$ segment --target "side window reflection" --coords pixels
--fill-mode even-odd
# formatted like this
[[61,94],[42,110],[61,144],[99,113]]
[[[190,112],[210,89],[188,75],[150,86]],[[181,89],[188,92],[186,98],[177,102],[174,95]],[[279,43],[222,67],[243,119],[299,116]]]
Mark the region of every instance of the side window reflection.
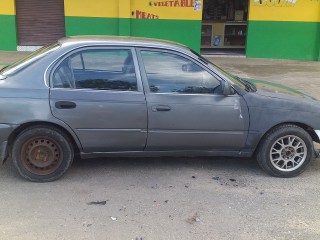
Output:
[[70,67],[70,62],[68,57],[67,59],[63,60],[57,68],[53,74],[53,79],[54,87],[59,88],[73,88],[74,86],[74,79],[72,71]]
[[200,66],[193,62],[181,56],[170,53],[147,51],[142,51],[141,53],[149,85],[150,91],[156,93],[169,93],[192,94],[222,94],[222,91],[220,81],[213,76]]
[[137,91],[137,82],[132,54],[130,50],[114,50],[100,49],[98,50],[85,50],[72,55],[60,63],[53,74],[53,87],[58,88],[67,88],[88,89],[107,90],[130,91]]

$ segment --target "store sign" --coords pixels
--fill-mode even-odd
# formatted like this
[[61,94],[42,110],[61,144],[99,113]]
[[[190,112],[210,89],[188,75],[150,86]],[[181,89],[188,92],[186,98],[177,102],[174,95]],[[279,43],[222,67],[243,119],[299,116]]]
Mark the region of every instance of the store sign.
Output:
[[[203,0],[107,0],[94,0],[94,4],[92,4],[92,0],[64,0],[65,16],[75,17],[73,16],[90,17],[113,18],[151,19],[186,20],[195,20],[200,21],[202,18],[202,14]],[[8,10],[9,8],[1,2],[11,2],[14,10],[14,0],[0,0],[0,14],[3,8]]]
[[298,0],[254,0],[254,6],[269,7],[291,7],[295,6]]
[[255,20],[256,21],[284,21],[286,22],[291,21],[300,22],[320,22],[320,17],[319,13],[320,5],[320,0],[250,0],[249,21]]
[[171,19],[180,20],[202,20],[202,14],[203,0],[150,0],[140,0],[138,1],[131,1],[131,18],[142,19],[168,19],[173,20]]
[[132,13],[133,17],[134,16],[138,19],[159,19],[159,16],[154,14],[138,10],[134,11]]
[[161,7],[194,7],[194,0],[173,0],[171,1],[158,1],[150,2],[150,6]]

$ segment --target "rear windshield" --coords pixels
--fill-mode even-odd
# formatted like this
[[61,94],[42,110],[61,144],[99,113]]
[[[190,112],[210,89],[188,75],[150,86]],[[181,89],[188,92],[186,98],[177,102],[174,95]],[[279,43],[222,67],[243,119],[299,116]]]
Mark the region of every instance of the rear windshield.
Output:
[[53,43],[55,44],[48,45],[43,47],[39,49],[16,62],[1,69],[0,72],[1,75],[5,76],[17,73],[17,72],[26,67],[30,65],[36,61],[42,58],[51,52],[55,50],[61,46],[57,43]]

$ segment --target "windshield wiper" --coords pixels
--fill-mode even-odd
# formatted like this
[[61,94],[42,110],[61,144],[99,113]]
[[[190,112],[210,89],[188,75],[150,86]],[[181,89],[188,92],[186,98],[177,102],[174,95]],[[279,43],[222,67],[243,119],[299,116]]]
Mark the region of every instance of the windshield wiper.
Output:
[[10,65],[7,65],[5,66],[0,69],[0,73],[8,67]]
[[252,83],[247,80],[243,79],[241,80],[243,81],[247,84],[249,85],[250,89],[254,92],[258,91],[257,90],[256,86]]
[[252,92],[256,92],[257,90],[256,86],[252,83],[248,81],[237,76],[234,76],[236,79],[246,86],[247,90]]
[[207,60],[201,57],[198,57],[198,61],[199,60],[207,65],[208,65],[208,62],[206,61]]

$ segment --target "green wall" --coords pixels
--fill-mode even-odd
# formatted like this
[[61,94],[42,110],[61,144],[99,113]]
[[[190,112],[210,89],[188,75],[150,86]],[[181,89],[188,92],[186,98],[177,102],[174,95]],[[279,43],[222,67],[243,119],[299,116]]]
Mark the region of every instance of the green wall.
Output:
[[17,50],[17,44],[16,25],[16,19],[15,21],[16,16],[14,15],[0,15],[0,50],[10,51],[14,51]]
[[119,22],[117,18],[110,18],[88,17],[65,17],[65,22],[66,36],[85,35],[118,35],[119,31]]
[[[248,23],[248,28],[246,48],[246,53],[247,57],[258,58],[270,58],[307,60],[320,61],[320,22],[278,21],[266,21],[250,20]],[[105,35],[136,36],[165,39],[182,43],[199,52],[200,48],[201,34],[201,20],[174,20],[115,18],[93,17],[73,17],[65,16],[66,36],[79,35]],[[0,50],[16,50],[17,46],[16,15],[0,15]]]
[[282,21],[249,21],[248,26],[248,34],[246,46],[246,53],[247,57],[258,58],[271,58],[288,59],[311,60],[315,61],[319,60],[320,30],[320,22],[296,22],[292,21],[288,22]]
[[155,19],[151,20],[145,19],[132,19],[131,24],[131,32],[132,36],[136,36],[154,38],[164,39],[181,43],[189,47],[198,52],[200,51],[201,33],[201,21],[193,20],[163,20]]
[[318,43],[318,61],[320,61],[320,21],[318,24],[318,36],[316,40]]
[[164,39],[174,41],[184,44],[192,48],[196,51],[200,52],[201,25],[201,21],[193,20],[170,20],[148,19],[139,19],[117,18],[82,17],[65,17],[66,34],[67,36],[80,35],[117,35],[134,36]]

